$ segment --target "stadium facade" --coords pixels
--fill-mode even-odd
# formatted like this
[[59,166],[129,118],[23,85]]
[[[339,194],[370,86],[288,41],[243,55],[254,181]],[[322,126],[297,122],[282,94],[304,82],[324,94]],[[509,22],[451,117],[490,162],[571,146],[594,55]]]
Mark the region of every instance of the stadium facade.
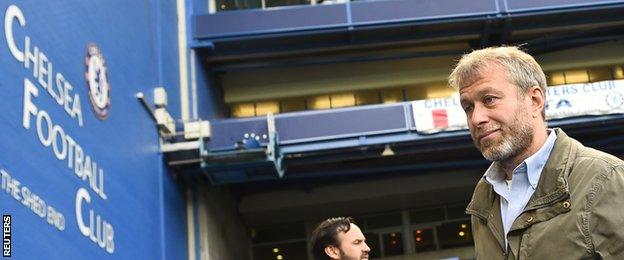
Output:
[[3,254],[18,259],[309,259],[306,240],[315,224],[325,218],[342,215],[354,216],[366,235],[374,259],[408,259],[473,258],[469,218],[463,213],[475,184],[488,164],[473,147],[454,90],[448,87],[445,80],[458,56],[473,49],[498,45],[519,45],[537,58],[548,76],[547,116],[550,127],[558,127],[590,146],[624,157],[624,1],[573,0],[527,1],[514,0],[440,1],[384,0],[354,1],[301,0],[55,1],[3,1],[0,5],[3,23],[0,48],[0,93],[1,173],[0,211],[3,215]]

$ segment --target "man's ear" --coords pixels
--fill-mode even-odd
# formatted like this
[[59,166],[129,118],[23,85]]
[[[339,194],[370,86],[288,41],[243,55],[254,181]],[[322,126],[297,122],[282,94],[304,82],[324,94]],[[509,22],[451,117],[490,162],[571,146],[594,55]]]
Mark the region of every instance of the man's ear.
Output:
[[330,245],[326,247],[325,248],[325,252],[330,258],[335,259],[340,259],[340,254],[339,249],[334,246]]
[[543,90],[538,86],[533,86],[531,87],[530,87],[527,94],[531,101],[531,105],[530,112],[532,116],[532,117],[537,118],[535,117],[540,117],[545,105],[545,94]]

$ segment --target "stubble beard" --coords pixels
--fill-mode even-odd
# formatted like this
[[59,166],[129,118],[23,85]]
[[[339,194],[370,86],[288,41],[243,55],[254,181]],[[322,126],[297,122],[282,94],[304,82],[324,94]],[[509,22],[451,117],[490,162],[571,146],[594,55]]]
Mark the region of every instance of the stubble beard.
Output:
[[[350,257],[346,255],[344,251],[340,250],[340,254],[341,260],[353,260],[368,259],[369,255],[364,253],[359,257]],[[367,257],[364,257],[365,256]]]
[[501,141],[493,140],[484,142],[480,144],[475,141],[476,146],[487,160],[494,161],[505,161],[518,155],[528,148],[530,145],[534,136],[534,132],[526,119],[522,119],[518,116],[521,111],[516,111],[516,114],[513,120],[514,124],[500,127],[501,131]]

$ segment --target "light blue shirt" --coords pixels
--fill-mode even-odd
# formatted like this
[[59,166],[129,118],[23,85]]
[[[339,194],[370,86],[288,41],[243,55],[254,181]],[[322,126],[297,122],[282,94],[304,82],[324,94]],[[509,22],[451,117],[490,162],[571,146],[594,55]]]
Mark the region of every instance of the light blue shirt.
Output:
[[484,175],[486,181],[492,185],[495,192],[501,197],[500,202],[500,206],[506,245],[508,244],[507,235],[514,221],[523,211],[526,205],[536,189],[543,169],[553,148],[556,138],[555,130],[548,129],[549,134],[543,146],[537,152],[526,159],[512,171],[512,181],[506,181],[505,175],[498,162],[493,162]]

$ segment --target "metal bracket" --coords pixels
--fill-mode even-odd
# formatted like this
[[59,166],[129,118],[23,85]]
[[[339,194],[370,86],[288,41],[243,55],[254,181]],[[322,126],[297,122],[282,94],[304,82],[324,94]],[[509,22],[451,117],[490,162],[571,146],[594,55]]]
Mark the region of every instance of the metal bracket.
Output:
[[269,141],[266,152],[268,160],[272,161],[278,174],[280,178],[284,178],[283,177],[285,173],[285,169],[283,163],[283,154],[281,154],[279,144],[279,136],[276,130],[275,119],[272,113],[268,113],[267,116],[267,125],[268,129]]
[[166,139],[170,139],[176,135],[175,123],[173,119],[169,114],[164,107],[158,107],[155,109],[152,108],[148,102],[143,92],[137,92],[136,97],[140,102],[154,122],[155,122],[158,128],[160,136]]

